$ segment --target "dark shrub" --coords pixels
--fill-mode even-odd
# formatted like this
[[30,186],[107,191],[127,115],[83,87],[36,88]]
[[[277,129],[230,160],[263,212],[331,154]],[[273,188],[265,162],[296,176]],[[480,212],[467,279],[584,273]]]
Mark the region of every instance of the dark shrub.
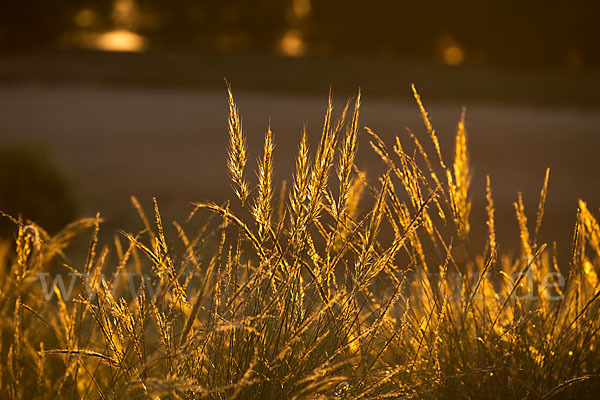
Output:
[[[24,220],[32,220],[51,233],[56,232],[77,217],[78,205],[73,189],[69,181],[58,167],[45,152],[30,146],[20,144],[0,147],[0,210],[15,217],[21,215]],[[6,237],[14,232],[15,224],[3,217],[0,221],[0,236]]]

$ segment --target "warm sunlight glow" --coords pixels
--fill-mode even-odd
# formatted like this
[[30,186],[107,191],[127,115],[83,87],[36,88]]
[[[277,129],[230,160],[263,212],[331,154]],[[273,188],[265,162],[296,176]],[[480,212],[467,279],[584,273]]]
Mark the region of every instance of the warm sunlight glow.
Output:
[[148,45],[147,39],[136,32],[141,23],[141,19],[140,14],[136,0],[112,0],[112,11],[110,14],[110,25],[106,26],[103,31],[98,31],[99,25],[102,17],[97,10],[86,8],[79,10],[73,17],[73,22],[79,29],[72,32],[63,39],[64,43],[68,45],[105,51],[128,52],[141,52],[147,49]]
[[118,27],[126,29],[135,29],[139,22],[139,14],[137,5],[135,0],[115,0],[113,8],[112,17],[113,23]]
[[281,41],[280,46],[280,51],[285,55],[295,57],[299,57],[305,55],[305,44],[303,40],[300,32],[292,29],[287,31],[284,35]]
[[146,39],[142,36],[126,30],[113,30],[99,35],[94,42],[94,47],[100,50],[108,51],[127,52],[143,52],[147,47]]
[[456,66],[461,64],[464,60],[464,52],[461,48],[456,45],[452,45],[447,47],[443,50],[443,54],[444,60],[447,65]]
[[83,28],[90,28],[95,24],[96,20],[96,15],[92,10],[88,9],[83,9],[78,12],[74,15],[73,21],[78,27]]
[[311,13],[312,9],[311,3],[310,0],[294,0],[292,5],[292,9],[296,17],[301,18],[303,18],[307,16]]
[[447,65],[454,66],[460,65],[464,61],[465,57],[465,52],[462,47],[456,39],[449,35],[441,35],[438,40],[438,49],[439,53],[440,61]]

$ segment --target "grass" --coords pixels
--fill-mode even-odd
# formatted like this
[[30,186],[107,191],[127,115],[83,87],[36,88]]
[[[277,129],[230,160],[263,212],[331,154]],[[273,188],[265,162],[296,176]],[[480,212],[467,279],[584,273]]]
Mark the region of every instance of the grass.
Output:
[[[319,143],[310,145],[302,134],[292,181],[275,192],[273,149],[278,137],[268,129],[255,183],[247,168],[246,140],[239,111],[229,89],[229,144],[227,165],[235,198],[226,204],[196,203],[187,220],[164,226],[156,199],[151,220],[135,198],[131,198],[145,228],[135,233],[119,232],[112,243],[99,243],[100,216],[77,221],[52,237],[34,223],[6,215],[18,228],[15,243],[3,242],[0,251],[2,278],[0,309],[2,327],[0,398],[304,399],[463,398],[594,398],[594,389],[600,388],[598,265],[600,261],[600,226],[585,202],[580,201],[569,265],[558,265],[555,244],[538,243],[549,175],[544,179],[532,230],[520,195],[515,209],[521,232],[521,252],[515,256],[504,254],[496,240],[492,186],[488,176],[487,205],[489,236],[483,249],[470,245],[470,172],[464,112],[458,123],[454,158],[446,157],[418,94],[413,90],[429,135],[427,145],[412,134],[410,142],[384,143],[374,131],[360,129],[360,93],[335,117],[330,96]],[[358,134],[370,134],[371,146],[388,170],[373,183],[355,166]],[[69,242],[92,229],[87,258],[70,260]],[[201,213],[209,217],[205,225],[192,230]]]

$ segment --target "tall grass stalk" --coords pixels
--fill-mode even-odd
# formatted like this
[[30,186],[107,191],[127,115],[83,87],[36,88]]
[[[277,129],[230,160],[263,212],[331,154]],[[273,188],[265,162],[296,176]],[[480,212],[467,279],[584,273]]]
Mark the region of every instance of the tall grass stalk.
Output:
[[[515,203],[522,249],[515,255],[503,252],[496,226],[491,180],[487,177],[487,242],[484,249],[474,248],[470,240],[471,176],[464,111],[458,123],[454,163],[446,167],[437,137],[416,89],[412,87],[437,159],[434,163],[415,133],[399,138],[389,147],[374,131],[366,129],[371,145],[388,172],[369,182],[355,164],[360,128],[360,94],[335,118],[331,93],[320,138],[312,154],[306,131],[302,133],[289,193],[282,189],[277,214],[273,206],[273,153],[276,136],[268,128],[254,190],[245,173],[247,149],[239,111],[228,86],[228,147],[226,164],[240,208],[199,202],[185,222],[164,225],[156,199],[151,220],[135,197],[132,201],[145,228],[135,233],[120,232],[111,243],[100,243],[101,216],[76,222],[52,237],[34,223],[10,217],[17,231],[15,244],[0,243],[1,398],[154,399],[236,399],[532,398],[593,398],[600,385],[599,306],[600,225],[587,203],[579,201],[569,265],[558,265],[555,245],[539,244],[549,173],[544,178],[532,235],[521,194]],[[72,239],[92,229],[87,258],[71,260],[69,248]],[[193,232],[191,223],[204,217],[207,224]]]

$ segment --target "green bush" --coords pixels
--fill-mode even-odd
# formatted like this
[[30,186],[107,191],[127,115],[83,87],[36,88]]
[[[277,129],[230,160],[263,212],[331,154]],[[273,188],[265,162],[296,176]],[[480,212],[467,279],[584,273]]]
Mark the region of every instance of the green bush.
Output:
[[[0,148],[0,210],[16,218],[20,216],[25,220],[30,220],[42,226],[51,233],[55,233],[77,217],[79,206],[72,185],[63,173],[44,151],[34,147],[22,144],[14,144]],[[15,230],[15,225],[5,217],[0,222],[0,237],[6,237],[12,235]]]

